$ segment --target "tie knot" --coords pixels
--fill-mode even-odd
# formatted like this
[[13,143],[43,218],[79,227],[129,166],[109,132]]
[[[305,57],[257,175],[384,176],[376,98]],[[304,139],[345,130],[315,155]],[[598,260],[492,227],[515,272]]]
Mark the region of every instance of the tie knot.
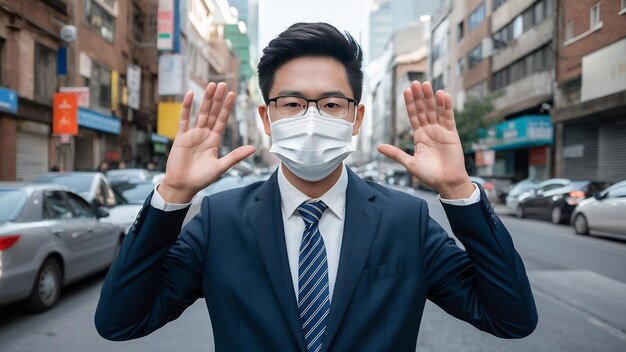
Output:
[[302,203],[297,209],[299,213],[307,225],[310,224],[318,223],[324,211],[327,209],[327,205],[323,201],[319,200],[320,201],[307,201]]

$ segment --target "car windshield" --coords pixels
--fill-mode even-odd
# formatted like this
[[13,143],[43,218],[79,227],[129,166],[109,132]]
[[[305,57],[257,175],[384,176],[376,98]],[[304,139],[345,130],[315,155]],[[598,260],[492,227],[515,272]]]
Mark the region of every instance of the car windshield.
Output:
[[21,212],[23,207],[26,202],[27,196],[26,192],[22,190],[8,189],[0,189],[0,204],[10,204],[13,206],[4,206],[0,207],[0,222],[5,221],[11,221],[17,218]]
[[115,192],[120,196],[129,204],[142,204],[154,188],[154,184],[150,183],[117,183],[112,186]]
[[520,182],[513,187],[509,193],[511,196],[515,196],[527,191],[538,187],[538,184],[534,182],[529,180],[525,180]]
[[51,183],[65,186],[74,190],[82,195],[84,195],[88,193],[90,189],[92,181],[92,175],[64,175],[60,174],[58,175],[45,175],[40,177],[35,180],[35,182],[40,183]]

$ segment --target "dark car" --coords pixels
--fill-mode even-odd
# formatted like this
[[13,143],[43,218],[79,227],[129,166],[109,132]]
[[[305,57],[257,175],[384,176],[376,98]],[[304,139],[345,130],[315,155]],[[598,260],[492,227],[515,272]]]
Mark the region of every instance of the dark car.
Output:
[[[556,179],[543,182],[541,187],[530,191],[527,197],[521,199],[517,208],[517,215],[520,217],[535,217],[549,220],[553,223],[557,224],[565,222],[569,222],[572,212],[579,202],[606,188],[609,185],[605,182],[581,181],[573,181],[565,179]],[[560,182],[547,182],[556,180]]]

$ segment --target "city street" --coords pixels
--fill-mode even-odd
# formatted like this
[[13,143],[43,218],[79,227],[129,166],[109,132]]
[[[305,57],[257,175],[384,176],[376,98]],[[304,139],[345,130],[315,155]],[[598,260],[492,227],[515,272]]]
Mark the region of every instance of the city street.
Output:
[[[539,313],[539,325],[531,336],[522,340],[502,340],[476,330],[468,324],[456,320],[434,305],[428,304],[423,318],[418,343],[418,351],[626,351],[626,254],[626,242],[596,237],[586,237],[575,235],[571,227],[564,225],[557,226],[545,221],[515,218],[509,215],[502,215],[501,219],[508,228],[527,268]],[[23,351],[213,351],[210,321],[203,302],[199,300],[178,319],[148,337],[128,342],[110,342],[100,338],[94,328],[93,317],[104,274],[99,274],[66,289],[58,305],[48,312],[37,315],[25,315],[16,306],[0,307],[0,349],[4,352]],[[443,210],[434,194],[404,189],[429,201],[431,215],[445,227],[449,229]]]

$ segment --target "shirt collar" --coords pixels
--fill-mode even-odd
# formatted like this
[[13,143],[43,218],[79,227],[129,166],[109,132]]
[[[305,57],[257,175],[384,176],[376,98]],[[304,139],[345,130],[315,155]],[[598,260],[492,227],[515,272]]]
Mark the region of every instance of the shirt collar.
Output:
[[[297,208],[304,202],[312,199],[299,190],[288,181],[283,172],[281,164],[278,169],[278,184],[281,197],[281,205],[283,212],[288,218],[294,215],[299,216],[296,212]],[[343,221],[345,212],[346,196],[346,192],[348,184],[348,177],[345,164],[343,165],[341,174],[338,180],[326,193],[319,198],[313,200],[322,200],[336,217]]]

